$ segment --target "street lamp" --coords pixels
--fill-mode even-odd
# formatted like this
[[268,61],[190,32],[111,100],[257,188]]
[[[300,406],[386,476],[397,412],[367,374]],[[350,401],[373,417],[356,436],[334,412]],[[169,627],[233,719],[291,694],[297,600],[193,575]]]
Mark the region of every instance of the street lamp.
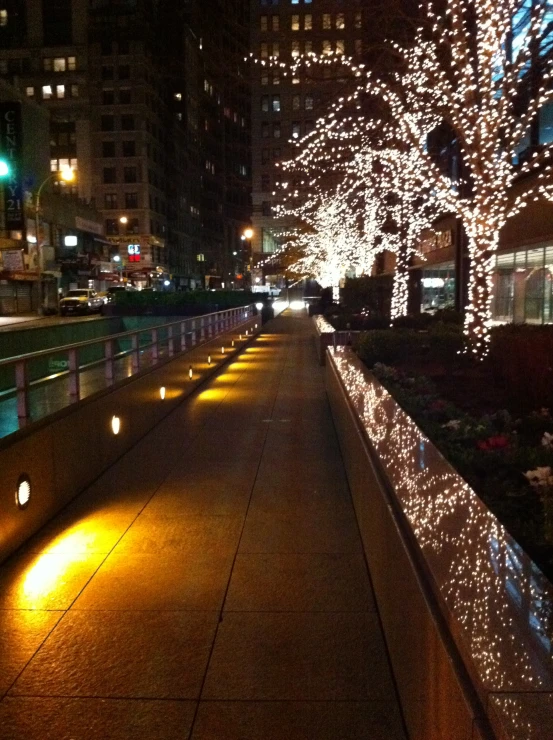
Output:
[[43,314],[44,310],[43,280],[42,275],[44,270],[43,249],[43,245],[39,235],[40,205],[40,200],[43,188],[50,180],[58,178],[66,182],[73,182],[75,178],[75,171],[70,167],[64,167],[61,171],[57,171],[51,174],[43,180],[38,189],[35,198],[35,234],[38,258],[39,280],[39,314]]
[[241,237],[243,241],[247,242],[248,250],[248,261],[250,277],[250,285],[251,283],[251,275],[253,267],[253,256],[251,246],[251,240],[254,234],[253,228],[249,227],[244,230],[242,237]]

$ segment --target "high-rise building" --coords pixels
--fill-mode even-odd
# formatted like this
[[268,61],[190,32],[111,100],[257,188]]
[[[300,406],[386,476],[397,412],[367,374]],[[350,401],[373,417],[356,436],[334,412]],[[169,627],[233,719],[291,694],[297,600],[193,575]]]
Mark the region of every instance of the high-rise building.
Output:
[[136,278],[145,282],[172,272],[177,285],[184,287],[235,282],[241,266],[234,258],[241,232],[250,219],[249,90],[243,62],[248,46],[248,17],[245,0],[194,2],[171,0],[0,0],[0,75],[11,80],[24,94],[50,109],[51,171],[69,166],[79,171],[73,194],[95,202],[102,215],[106,234]]
[[301,54],[345,54],[359,59],[364,52],[365,27],[367,22],[368,4],[361,0],[252,0],[251,13],[252,39],[252,53],[258,60],[267,62],[266,67],[258,63],[252,67],[252,170],[253,231],[252,246],[256,258],[278,250],[281,239],[282,225],[273,213],[274,194],[280,174],[274,163],[293,157],[293,142],[311,130],[317,119],[328,111],[328,101],[338,94],[343,84],[336,72],[337,66],[320,67],[313,74],[289,75],[277,66],[280,61],[287,66],[293,58]]

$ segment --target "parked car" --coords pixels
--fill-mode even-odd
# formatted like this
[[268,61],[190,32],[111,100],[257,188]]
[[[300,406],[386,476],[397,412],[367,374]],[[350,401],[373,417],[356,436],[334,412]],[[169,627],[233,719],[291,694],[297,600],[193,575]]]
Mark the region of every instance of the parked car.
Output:
[[100,311],[104,301],[93,289],[73,289],[68,292],[67,296],[61,299],[59,305],[60,314],[63,316],[70,314],[82,314]]

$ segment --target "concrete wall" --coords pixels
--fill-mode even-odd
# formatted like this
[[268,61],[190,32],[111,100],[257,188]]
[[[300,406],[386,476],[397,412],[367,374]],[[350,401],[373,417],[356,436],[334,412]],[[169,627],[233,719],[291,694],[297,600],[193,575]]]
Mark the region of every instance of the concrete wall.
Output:
[[[221,358],[209,368],[205,362],[209,348],[218,353],[223,340],[219,337],[122,384],[113,390],[103,391],[17,433],[0,442],[0,562],[13,552],[65,505],[125,453],[221,366]],[[17,508],[15,497],[18,480],[23,473],[30,478],[32,490],[30,504],[24,509]],[[257,317],[253,317],[231,331],[231,336],[260,324]],[[121,431],[116,437],[110,428],[113,415],[121,418]],[[159,388],[166,387],[166,399],[161,401]],[[190,381],[188,373],[191,364],[194,369],[194,379]],[[229,350],[227,358],[233,356]]]
[[371,456],[368,443],[359,427],[332,362],[326,362],[327,390],[344,460],[390,657],[410,740],[467,740],[490,737],[482,720],[482,712],[459,658],[448,637],[444,621],[435,607],[432,594],[421,577],[421,569],[415,560],[405,532]]

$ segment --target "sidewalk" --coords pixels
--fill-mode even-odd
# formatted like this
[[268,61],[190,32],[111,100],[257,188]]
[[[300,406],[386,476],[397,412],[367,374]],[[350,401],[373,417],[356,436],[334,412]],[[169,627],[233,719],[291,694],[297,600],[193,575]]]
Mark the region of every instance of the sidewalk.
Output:
[[42,740],[174,740],[404,740],[402,724],[343,467],[311,335],[310,320],[287,312],[195,397],[188,400],[0,570],[0,739]]

